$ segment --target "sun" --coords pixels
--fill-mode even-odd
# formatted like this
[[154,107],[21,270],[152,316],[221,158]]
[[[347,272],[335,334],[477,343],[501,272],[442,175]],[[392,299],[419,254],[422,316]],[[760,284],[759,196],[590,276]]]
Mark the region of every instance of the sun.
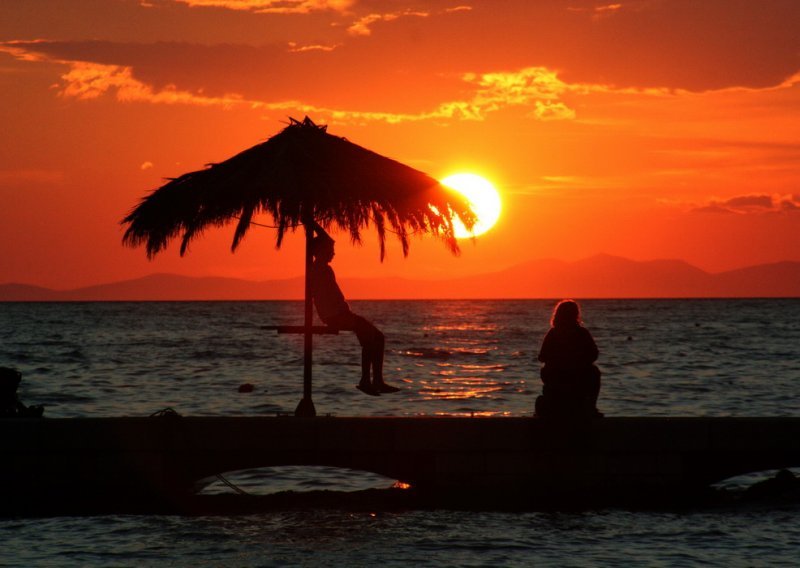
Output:
[[457,191],[466,197],[477,217],[477,221],[474,226],[472,231],[467,230],[465,226],[458,219],[454,219],[454,232],[456,239],[471,238],[482,234],[490,230],[496,223],[499,218],[501,210],[501,202],[499,194],[493,185],[483,177],[470,173],[458,173],[444,178],[441,183]]

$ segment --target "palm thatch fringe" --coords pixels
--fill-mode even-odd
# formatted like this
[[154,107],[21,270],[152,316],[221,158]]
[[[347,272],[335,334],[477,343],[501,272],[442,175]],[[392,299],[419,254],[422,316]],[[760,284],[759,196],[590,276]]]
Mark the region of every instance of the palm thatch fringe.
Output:
[[428,233],[440,238],[454,254],[460,252],[452,229],[455,216],[468,228],[473,226],[476,217],[465,198],[424,173],[326,132],[328,127],[317,125],[307,117],[302,122],[290,118],[290,124],[275,136],[224,161],[170,180],[144,198],[121,222],[127,226],[122,242],[130,246],[145,246],[149,258],[160,252],[175,238],[181,239],[180,254],[184,256],[190,243],[206,229],[222,226],[238,218],[231,247],[234,251],[250,229],[254,216],[269,214],[277,227],[276,246],[280,247],[286,233],[312,220],[327,229],[337,229],[347,232],[354,243],[360,243],[362,230],[374,225],[378,235],[381,261],[385,256],[386,232],[396,233],[405,256],[409,253],[409,235],[419,232]]

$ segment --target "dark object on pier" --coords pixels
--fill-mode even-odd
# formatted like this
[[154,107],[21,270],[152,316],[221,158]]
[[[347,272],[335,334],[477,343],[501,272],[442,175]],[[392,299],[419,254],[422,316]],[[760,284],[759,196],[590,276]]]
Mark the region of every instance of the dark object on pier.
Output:
[[26,406],[18,399],[17,390],[21,381],[21,373],[14,368],[4,367],[0,367],[0,417],[42,417],[44,409],[42,406]]

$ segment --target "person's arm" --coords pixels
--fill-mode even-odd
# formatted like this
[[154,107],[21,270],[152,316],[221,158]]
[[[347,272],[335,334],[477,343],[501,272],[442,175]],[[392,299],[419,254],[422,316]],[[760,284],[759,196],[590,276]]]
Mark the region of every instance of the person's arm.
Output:
[[546,334],[541,346],[540,351],[538,355],[538,360],[541,362],[546,362],[550,357],[551,346],[552,340],[552,328]]
[[339,287],[332,269],[328,264],[323,265],[315,265],[314,270],[312,284],[312,294],[317,312],[320,317],[326,324],[330,318],[349,311],[349,307],[340,288]]
[[597,346],[590,332],[586,328],[582,328],[584,335],[584,351],[587,358],[590,363],[594,362],[598,359],[599,351]]
[[332,241],[333,240],[330,236],[321,225],[319,225],[313,218],[310,222],[312,229],[317,236],[322,236]]

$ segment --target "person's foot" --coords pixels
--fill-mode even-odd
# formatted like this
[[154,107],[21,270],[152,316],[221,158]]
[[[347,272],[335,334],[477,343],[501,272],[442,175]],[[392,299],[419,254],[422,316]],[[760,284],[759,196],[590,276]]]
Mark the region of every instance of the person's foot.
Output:
[[368,395],[373,396],[380,396],[380,392],[370,383],[360,383],[356,385],[356,388]]
[[384,382],[379,382],[377,383],[373,383],[373,388],[380,393],[393,393],[398,392],[402,389],[388,384]]

